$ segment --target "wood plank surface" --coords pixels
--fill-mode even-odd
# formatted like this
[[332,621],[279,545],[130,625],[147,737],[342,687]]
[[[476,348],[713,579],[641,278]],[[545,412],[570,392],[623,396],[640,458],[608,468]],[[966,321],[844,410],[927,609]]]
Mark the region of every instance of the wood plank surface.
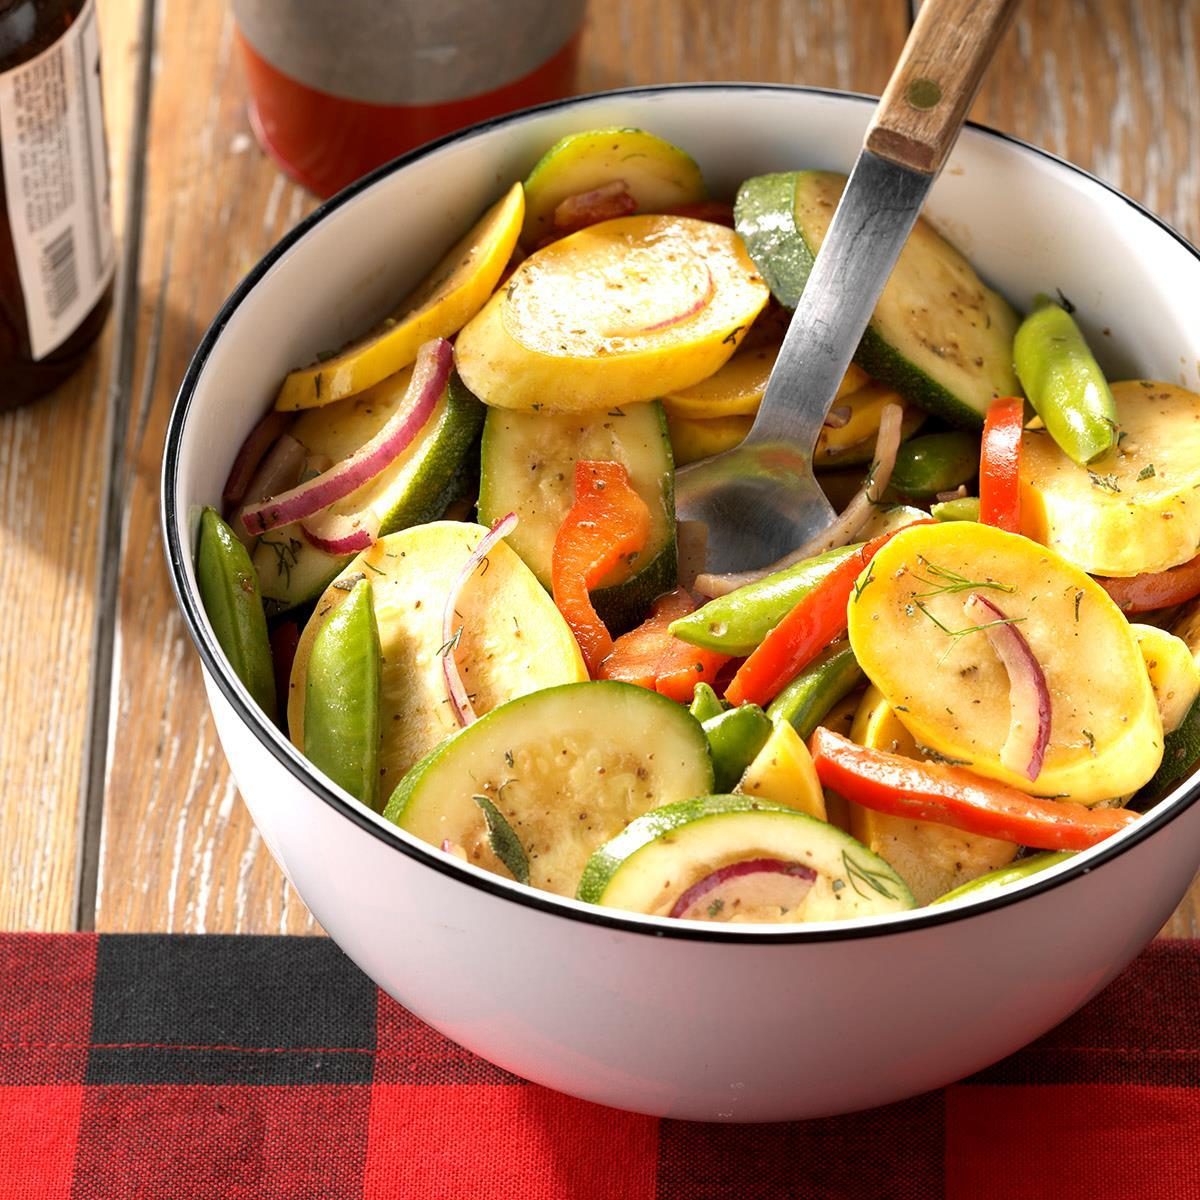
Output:
[[[36,404],[0,416],[0,594],[5,598],[0,623],[0,691],[5,697],[0,739],[0,930],[63,930],[73,928],[76,910],[78,847],[82,818],[81,782],[86,748],[96,605],[98,524],[107,477],[106,424],[116,328],[111,319],[82,369],[56,392]],[[112,202],[118,242],[123,238],[127,149],[133,116],[134,84],[142,54],[135,2],[112,0],[101,19],[103,84],[112,173]]]
[[[145,200],[133,317],[131,419],[118,470],[123,519],[112,680],[110,733],[103,786],[95,921],[101,930],[314,931],[314,924],[261,845],[230,781],[206,711],[197,662],[175,610],[163,564],[156,504],[161,448],[169,406],[201,332],[236,281],[315,201],[281,175],[254,144],[244,113],[244,87],[226,4],[173,5],[157,0],[153,88],[148,117]],[[10,884],[0,892],[0,928],[68,928],[75,908],[76,846],[84,825],[79,785],[86,739],[91,653],[98,586],[97,513],[107,482],[102,442],[116,331],[111,326],[90,366],[48,403],[0,419],[0,583],[7,602],[0,614],[0,673],[9,701],[0,729],[0,856]],[[1025,0],[972,114],[1083,164],[1151,206],[1193,238],[1200,236],[1199,4],[1193,0]],[[651,82],[735,79],[798,82],[878,93],[903,42],[910,15],[904,0],[592,0],[583,42],[580,91]],[[108,122],[118,214],[123,213],[139,24],[147,0],[107,0],[101,6]],[[1167,931],[1196,935],[1200,913],[1195,889]]]

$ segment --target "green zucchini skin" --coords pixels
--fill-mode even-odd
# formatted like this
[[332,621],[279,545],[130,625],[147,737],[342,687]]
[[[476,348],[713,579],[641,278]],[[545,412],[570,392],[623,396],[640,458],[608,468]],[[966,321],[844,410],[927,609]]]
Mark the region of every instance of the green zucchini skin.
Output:
[[581,876],[576,897],[587,902],[627,907],[635,911],[655,911],[644,901],[660,892],[663,878],[677,880],[676,889],[682,892],[697,876],[711,872],[713,864],[765,855],[761,837],[764,821],[779,832],[774,853],[782,850],[791,860],[809,865],[818,875],[812,899],[801,920],[828,920],[908,910],[916,905],[909,887],[887,863],[840,829],[796,809],[745,796],[714,794],[665,805],[640,816],[592,855]]
[[1143,809],[1158,800],[1185,778],[1200,761],[1200,698],[1188,711],[1180,725],[1165,736],[1162,762],[1154,776],[1141,790],[1133,807]]
[[202,510],[198,537],[196,571],[200,595],[217,640],[238,677],[264,712],[274,719],[277,711],[275,680],[265,615],[257,577],[246,549],[230,527],[212,507]]
[[518,514],[518,526],[506,539],[548,590],[551,585],[551,565],[554,537],[573,499],[575,461],[584,457],[620,461],[629,471],[631,484],[651,509],[652,522],[651,540],[643,554],[646,563],[628,580],[592,591],[591,598],[598,615],[614,637],[642,623],[653,600],[676,587],[678,574],[674,506],[674,463],[663,405],[656,401],[593,414],[577,414],[487,409],[481,446],[479,520],[489,525],[512,510]]
[[436,747],[405,774],[386,805],[383,817],[435,846],[447,841],[463,849],[470,862],[500,874],[516,874],[496,853],[478,795],[488,799],[527,853],[530,885],[564,895],[572,895],[591,851],[649,808],[712,790],[713,765],[704,731],[684,707],[643,687],[616,681],[589,681],[544,688],[500,705]]
[[[928,294],[917,273],[906,270],[905,256],[922,251],[910,240],[853,358],[872,377],[896,389],[905,399],[966,428],[980,428],[989,402],[997,395],[1020,394],[1012,362],[1012,343],[1018,321],[1016,313],[999,294],[984,285],[967,262],[942,239],[938,239],[939,253],[962,274],[963,284],[980,300],[977,313],[964,308],[954,289],[941,294]],[[754,177],[741,184],[735,205],[735,226],[776,299],[787,308],[794,308],[810,274],[824,232],[801,218],[806,207],[821,212],[827,226],[845,183],[844,177],[825,171],[799,171]],[[892,324],[884,308],[890,291],[909,286],[920,292],[921,306],[932,312],[957,311],[961,318],[953,338],[938,333],[923,343],[919,335]],[[973,380],[969,386],[950,386],[948,369],[939,370],[938,359],[959,359],[962,373]],[[988,353],[972,366],[966,356],[966,343],[987,347]],[[924,352],[929,364],[923,368],[913,357]],[[926,224],[918,223],[925,236],[935,236]]]
[[980,899],[1020,882],[1041,871],[1073,857],[1075,852],[1065,851],[1055,851],[1036,854],[1019,860],[1010,866],[990,872],[956,888],[930,901],[930,905],[938,905],[969,898]]
[[[417,444],[409,451],[417,464],[410,479],[375,505],[387,505],[381,519],[380,536],[438,519],[451,501],[461,496],[471,471],[471,458],[477,447],[484,420],[484,406],[454,372],[448,385],[446,409],[441,419],[418,434]],[[286,526],[258,538],[252,558],[270,611],[276,615],[317,599],[354,555],[332,556],[309,544],[297,526]],[[354,404],[353,396],[338,404]]]

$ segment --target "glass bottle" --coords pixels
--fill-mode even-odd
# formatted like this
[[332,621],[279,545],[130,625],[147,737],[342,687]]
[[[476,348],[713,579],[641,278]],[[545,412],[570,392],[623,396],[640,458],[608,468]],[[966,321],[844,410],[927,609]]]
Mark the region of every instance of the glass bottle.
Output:
[[73,373],[103,326],[111,301],[114,264],[109,182],[100,85],[99,41],[95,0],[0,0],[0,410],[14,408],[50,391]]

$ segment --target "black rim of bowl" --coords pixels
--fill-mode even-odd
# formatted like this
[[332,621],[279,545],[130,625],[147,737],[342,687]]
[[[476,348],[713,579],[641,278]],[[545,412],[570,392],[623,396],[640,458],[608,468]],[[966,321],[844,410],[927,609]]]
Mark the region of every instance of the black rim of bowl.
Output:
[[[1113,844],[1101,844],[1082,864],[1069,861],[1060,872],[971,903],[911,910],[883,921],[847,921],[844,926],[816,929],[772,927],[766,930],[689,924],[631,915],[591,905],[575,908],[555,897],[487,874],[469,872],[414,838],[410,841],[319,776],[272,722],[244,694],[206,628],[199,600],[184,584],[184,563],[191,553],[179,538],[175,486],[184,429],[199,378],[224,327],[270,267],[330,213],[381,180],[453,142],[543,113],[601,98],[641,97],[673,92],[777,92],[825,96],[867,104],[878,102],[873,96],[818,87],[746,83],[703,83],[633,87],[572,97],[498,116],[428,143],[372,171],[324,202],[269,250],[234,289],[209,326],[189,364],[170,416],[164,450],[161,503],[168,571],[191,638],[208,673],[237,715],[274,758],[321,800],[369,834],[403,854],[470,887],[561,918],[648,936],[755,946],[776,943],[844,941],[914,932],[1004,908],[1068,883],[1133,848],[1176,819],[1200,797],[1200,782],[1184,781]],[[1120,199],[1143,218],[1161,228],[1198,260],[1200,252],[1168,223],[1102,179],[1056,155],[1003,132],[969,121],[970,128],[1062,167]]]

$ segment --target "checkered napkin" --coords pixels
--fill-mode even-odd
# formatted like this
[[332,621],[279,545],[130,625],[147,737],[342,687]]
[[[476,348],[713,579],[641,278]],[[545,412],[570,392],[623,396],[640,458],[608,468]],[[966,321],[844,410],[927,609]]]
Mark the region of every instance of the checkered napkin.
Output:
[[859,1200],[1092,1200],[1175,1200],[1200,1196],[1200,942],[1157,942],[1098,999],[1034,1045],[959,1085],[868,1113],[781,1125],[714,1126],[640,1117],[561,1096],[489,1065],[440,1036],[375,989],[326,939],[210,936],[0,935],[0,1198],[190,1200],[403,1198],[407,1200]]

